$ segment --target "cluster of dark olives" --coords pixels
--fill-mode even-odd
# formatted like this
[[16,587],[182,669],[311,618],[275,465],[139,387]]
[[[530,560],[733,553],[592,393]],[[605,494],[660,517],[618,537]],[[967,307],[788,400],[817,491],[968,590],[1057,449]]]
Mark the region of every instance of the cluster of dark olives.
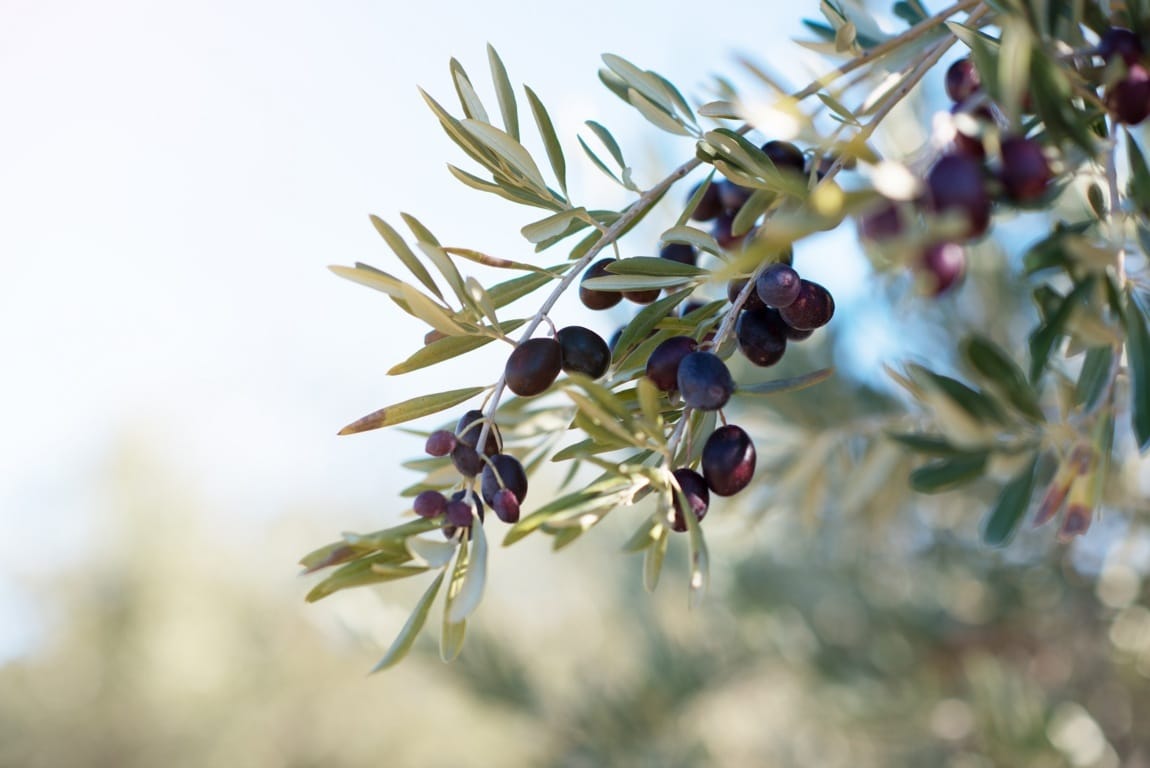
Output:
[[[475,515],[483,522],[486,506],[490,506],[502,522],[513,523],[519,520],[520,506],[526,497],[528,484],[526,472],[518,459],[502,452],[502,438],[496,425],[491,423],[481,454],[478,444],[479,435],[484,423],[484,416],[480,410],[469,410],[461,416],[454,431],[438,430],[428,436],[425,447],[426,454],[438,457],[449,456],[456,469],[465,480],[464,487],[448,497],[436,490],[425,490],[415,497],[413,507],[416,514],[425,518],[442,518],[444,535],[450,538],[459,530],[470,528]],[[479,493],[472,487],[475,476],[480,476]]]
[[[740,351],[755,365],[769,366],[781,359],[788,340],[800,341],[832,319],[835,301],[823,286],[801,278],[788,261],[771,264],[761,271],[741,307],[735,330]],[[611,362],[612,349],[622,331],[617,332],[610,345],[590,329],[572,325],[556,331],[553,337],[531,338],[520,343],[507,359],[503,381],[513,393],[530,398],[549,389],[561,372],[579,373],[596,380],[606,374]],[[686,407],[709,412],[724,408],[737,387],[725,361],[709,348],[712,340],[682,335],[668,338],[653,349],[646,362],[645,374],[662,392],[675,393]],[[711,493],[721,496],[733,495],[749,484],[755,468],[755,448],[744,430],[729,424],[714,431],[705,444],[699,472],[686,466],[673,471],[682,495],[677,494],[673,530],[686,531],[684,498],[700,520],[706,513]],[[691,215],[695,221],[714,221],[712,233],[720,246],[729,250],[741,244],[745,236],[730,233],[735,217],[754,191],[725,179],[707,186]],[[626,300],[643,305],[657,300],[660,289],[617,291],[590,288],[586,281],[610,275],[614,258],[602,258],[586,267],[579,289],[580,301],[589,309],[606,310]],[[519,471],[504,472],[498,461],[506,459],[495,445],[483,470],[483,498],[505,520],[498,504],[512,506],[518,516],[519,478],[525,495],[526,481]],[[789,142],[769,141],[761,149],[782,173],[807,174],[803,152]],[[700,252],[689,243],[671,242],[660,244],[659,257],[695,267]],[[472,446],[464,461],[456,460],[457,440],[451,448],[436,446],[442,456],[450,452],[460,473],[472,478],[484,463]],[[463,423],[456,433],[436,433],[429,439],[428,452],[432,454],[432,438],[447,442],[468,430]],[[727,295],[734,304],[747,280],[730,282]],[[681,308],[681,316],[703,305],[688,300]],[[439,510],[439,497],[429,509]],[[482,502],[474,498],[481,515]],[[503,485],[496,484],[496,469]]]
[[1120,59],[1125,68],[1120,78],[1105,89],[1105,102],[1110,113],[1117,122],[1133,125],[1143,122],[1150,114],[1150,76],[1142,40],[1131,30],[1119,27],[1111,27],[1102,37],[1096,53],[1104,59],[1108,68]]
[[602,377],[608,370],[611,359],[611,352],[606,341],[594,331],[581,326],[568,326],[557,331],[553,337],[541,337],[528,339],[519,343],[509,356],[505,366],[504,379],[507,388],[517,395],[528,397],[540,394],[548,389],[561,372],[582,374],[594,379]]
[[[722,248],[730,250],[742,244],[748,233],[734,234],[733,229],[734,221],[740,210],[755,191],[725,178],[709,185],[692,213],[691,219],[702,222],[713,221],[711,235]],[[780,172],[795,175],[805,175],[808,171],[803,152],[795,145],[787,141],[771,140],[762,145],[761,149]]]
[[753,478],[756,462],[756,452],[751,437],[740,427],[730,423],[715,429],[705,442],[700,461],[701,472],[687,467],[680,467],[672,472],[681,493],[676,493],[672,510],[671,529],[678,532],[686,532],[688,509],[700,522],[708,512],[711,494],[726,497],[733,496],[745,488]]
[[[762,367],[772,366],[782,359],[788,341],[801,341],[809,337],[815,329],[827,324],[833,316],[835,308],[833,297],[822,285],[802,278],[792,266],[782,261],[769,265],[757,275],[753,289],[748,293],[736,322],[736,337],[740,351],[752,364]],[[747,280],[733,280],[728,285],[728,297],[733,304],[745,289]]]
[[864,240],[879,242],[900,235],[916,210],[957,221],[959,229],[949,238],[926,244],[918,254],[915,266],[929,278],[929,293],[938,296],[954,288],[965,274],[966,255],[963,243],[984,236],[990,227],[993,204],[997,201],[1015,205],[1033,204],[1047,193],[1054,176],[1042,145],[1036,139],[1018,135],[1001,134],[997,143],[998,153],[994,166],[988,164],[986,136],[998,126],[993,109],[982,90],[980,76],[971,58],[964,58],[951,65],[945,75],[946,92],[953,102],[952,111],[955,115],[955,135],[950,147],[933,162],[926,175],[924,195],[908,207],[889,201],[859,220],[859,233]]
[[[425,452],[436,457],[449,456],[455,468],[464,479],[465,487],[448,498],[436,490],[422,491],[414,500],[414,510],[419,516],[430,518],[443,516],[445,536],[452,537],[459,528],[469,528],[474,515],[484,518],[486,503],[503,522],[513,523],[519,520],[520,507],[527,494],[527,475],[518,459],[502,452],[502,440],[498,427],[491,422],[482,451],[477,444],[485,416],[477,409],[463,413],[454,431],[438,429],[427,437]],[[596,380],[606,374],[610,364],[611,352],[603,338],[589,329],[579,326],[568,326],[557,331],[553,337],[530,338],[519,343],[509,356],[505,366],[504,379],[507,388],[518,395],[528,397],[540,394],[548,389],[562,371],[581,374]],[[481,478],[479,495],[470,487],[477,476]]]

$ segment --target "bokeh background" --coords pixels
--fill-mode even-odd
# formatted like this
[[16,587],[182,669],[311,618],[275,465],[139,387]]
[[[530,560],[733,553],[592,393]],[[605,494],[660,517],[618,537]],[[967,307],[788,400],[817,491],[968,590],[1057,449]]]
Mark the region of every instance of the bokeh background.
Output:
[[[830,286],[840,304],[839,328],[811,345],[798,367],[837,362],[841,380],[818,397],[749,406],[739,416],[769,445],[810,453],[784,494],[765,490],[710,517],[713,592],[702,610],[687,611],[682,551],[673,550],[659,591],[643,592],[638,559],[617,552],[636,516],[623,513],[556,556],[538,539],[495,553],[486,599],[459,663],[440,664],[432,632],[403,665],[375,678],[364,675],[403,624],[420,585],[353,591],[307,607],[296,559],[342,532],[392,525],[406,507],[398,492],[417,478],[399,464],[419,452],[420,440],[397,431],[336,438],[337,428],[374,409],[498,367],[491,354],[396,379],[385,371],[416,348],[423,331],[379,295],[333,277],[324,266],[358,261],[395,268],[366,216],[413,212],[445,242],[519,259],[535,258],[517,231],[533,214],[462,188],[444,166],[462,159],[421,102],[416,84],[451,102],[448,59],[458,57],[486,95],[486,42],[496,45],[516,83],[528,82],[549,106],[568,151],[572,193],[603,208],[627,199],[579,156],[574,137],[589,117],[616,133],[642,185],[692,154],[691,142],[662,136],[596,82],[600,52],[616,52],[665,75],[698,101],[710,98],[717,73],[755,88],[738,56],[758,61],[799,86],[819,62],[788,42],[817,3],[584,3],[537,8],[514,2],[393,4],[362,2],[0,2],[0,354],[0,766],[480,766],[499,765],[1150,766],[1150,617],[1143,583],[1150,543],[1121,515],[1102,520],[1086,542],[1068,550],[1034,534],[1003,554],[976,545],[977,497],[906,504],[904,492],[852,474],[847,425],[893,401],[880,363],[934,348],[956,324],[970,328],[1016,306],[1002,296],[1002,260],[981,260],[968,303],[927,304],[901,283],[873,281],[850,232],[832,233],[800,261],[804,273]],[[927,90],[903,111],[894,143],[926,143],[935,96]],[[610,333],[627,312],[590,317],[569,301],[556,314]],[[674,202],[628,241],[640,250],[675,219]],[[891,330],[906,311],[919,312],[914,336]],[[865,454],[894,475],[903,457]],[[559,475],[538,479],[532,492],[545,499]]]

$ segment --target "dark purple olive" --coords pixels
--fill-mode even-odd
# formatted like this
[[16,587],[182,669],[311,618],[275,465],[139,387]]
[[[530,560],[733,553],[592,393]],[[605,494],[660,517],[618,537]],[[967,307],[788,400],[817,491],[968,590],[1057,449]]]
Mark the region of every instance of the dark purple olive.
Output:
[[857,219],[857,226],[860,239],[875,242],[879,242],[898,236],[903,232],[904,226],[897,204],[892,201],[884,201],[881,206],[863,214]]
[[425,444],[425,452],[429,455],[439,457],[446,456],[452,451],[456,444],[457,440],[455,434],[447,430],[438,430],[431,433],[428,437]]
[[1145,67],[1134,63],[1129,68],[1124,78],[1108,89],[1106,93],[1106,104],[1114,119],[1120,123],[1131,125],[1141,124],[1150,114],[1150,74]]
[[626,299],[636,304],[645,305],[652,303],[659,297],[661,290],[656,288],[656,289],[633,290],[623,291],[622,296]]
[[753,442],[744,430],[734,425],[725,425],[715,430],[706,441],[702,452],[701,465],[703,476],[709,489],[717,495],[727,497],[735,495],[749,484],[754,474],[756,462],[756,452]]
[[718,195],[722,211],[733,216],[753,194],[754,190],[735,183],[726,178],[714,185],[718,190]]
[[433,518],[445,513],[446,507],[448,502],[445,496],[438,491],[432,490],[425,490],[417,495],[413,502],[413,509],[418,516],[426,518]]
[[932,167],[927,176],[928,203],[935,213],[956,213],[965,217],[967,224],[966,236],[975,237],[985,234],[990,222],[991,204],[983,177],[982,165],[978,160],[962,154],[952,153],[942,156]]
[[835,308],[833,297],[823,286],[808,280],[802,280],[799,296],[792,304],[779,310],[782,319],[793,328],[800,331],[813,330],[827,324],[833,316]]
[[1128,67],[1139,62],[1144,52],[1143,46],[1138,36],[1131,30],[1120,27],[1111,27],[1102,36],[1097,50],[1099,55],[1109,62],[1114,56],[1121,56]]
[[1019,137],[1012,137],[1003,140],[1001,144],[1001,156],[1002,164],[999,173],[999,178],[1008,197],[1015,202],[1028,202],[1042,196],[1048,187],[1053,175],[1040,144],[1036,140]]
[[728,213],[724,213],[715,219],[711,232],[712,235],[720,247],[727,250],[731,250],[738,247],[744,242],[746,235],[734,235],[732,231],[734,218],[733,214]]
[[964,274],[966,261],[965,250],[961,245],[954,243],[939,243],[929,247],[923,252],[922,265],[930,279],[929,291],[931,295],[938,296],[948,291],[958,284]]
[[[710,183],[690,217],[694,221],[709,221],[719,215],[722,211],[722,206],[718,184]],[[694,196],[702,182],[693,187],[688,199]]]
[[557,331],[556,337],[561,349],[561,368],[568,373],[579,373],[597,379],[603,376],[608,370],[611,360],[611,351],[606,341],[594,331],[581,326],[568,326]]
[[469,528],[472,521],[472,507],[464,501],[452,501],[447,503],[445,515],[445,522],[449,525],[456,529],[461,528]]
[[622,293],[615,291],[604,291],[585,287],[582,283],[590,279],[608,276],[612,274],[605,268],[613,263],[616,259],[606,258],[598,261],[589,266],[582,276],[579,291],[580,301],[588,308],[594,310],[605,310],[618,304],[623,298]]
[[[455,434],[459,442],[464,443],[473,448],[477,448],[479,437],[483,423],[483,413],[479,410],[469,410],[462,415],[457,423]],[[496,425],[491,422],[485,442],[484,454],[489,456],[500,452],[502,448],[501,436]]]
[[696,472],[688,468],[678,468],[672,473],[679,485],[682,495],[686,501],[686,507],[678,492],[674,494],[673,515],[671,527],[674,531],[683,532],[688,530],[687,518],[688,510],[692,511],[697,521],[701,521],[706,515],[709,505],[709,491],[705,480]]
[[680,305],[678,313],[680,317],[684,317],[695,311],[707,305],[703,301],[691,299]]
[[994,115],[986,105],[980,105],[973,109],[965,109],[960,105],[955,105],[950,112],[956,116],[955,123],[955,134],[953,140],[954,153],[968,156],[980,162],[985,159],[986,152],[979,128],[983,126],[993,125],[995,121]]
[[659,254],[660,258],[692,266],[696,266],[697,262],[698,253],[694,246],[687,243],[672,242],[664,245],[661,249]]
[[518,521],[520,516],[520,501],[510,489],[503,488],[496,492],[491,503],[493,509],[500,520],[506,523],[514,523]]
[[[727,288],[727,296],[729,301],[733,304],[748,282],[748,278],[729,280]],[[742,311],[749,311],[757,309],[765,308],[756,290],[751,290],[741,308]]]
[[461,490],[452,494],[450,501],[446,504],[445,515],[445,523],[456,528],[470,528],[474,514],[477,513],[482,523],[485,509],[483,504],[472,491]]
[[960,104],[980,89],[981,83],[979,74],[970,58],[964,58],[953,63],[948,69],[945,76],[945,87],[947,95],[953,101]]
[[813,333],[813,329],[806,329],[804,330],[796,329],[788,325],[787,326],[784,320],[785,334],[788,341],[802,341],[810,337]]
[[504,376],[507,388],[519,396],[533,396],[544,392],[556,379],[561,369],[562,355],[560,343],[552,338],[532,338],[522,342],[513,350],[506,363]]
[[678,370],[682,359],[697,349],[697,343],[693,338],[686,336],[675,336],[664,341],[655,347],[647,361],[645,374],[661,391],[669,392],[674,391],[678,388]]
[[521,463],[515,457],[505,454],[497,454],[489,459],[482,471],[481,486],[482,498],[488,504],[492,504],[496,493],[502,488],[509,488],[514,494],[520,503],[525,499],[528,487],[528,481],[526,473]]
[[678,367],[677,382],[681,396],[686,405],[692,408],[705,411],[720,410],[729,400],[735,389],[735,383],[725,363],[714,353],[706,351],[695,351],[683,357]]
[[755,290],[764,305],[771,307],[780,308],[790,305],[798,297],[801,284],[799,275],[792,267],[785,264],[777,263],[766,267],[759,275],[756,280]]
[[483,463],[479,453],[470,445],[460,441],[451,452],[452,463],[460,474],[466,477],[474,477],[482,470]]
[[786,350],[786,326],[777,309],[765,308],[747,311],[740,314],[736,324],[736,337],[740,351],[752,364],[762,367],[772,366],[781,360]]
[[777,169],[784,172],[788,171],[799,174],[803,174],[805,161],[802,151],[792,143],[784,141],[773,140],[765,143],[761,148]]

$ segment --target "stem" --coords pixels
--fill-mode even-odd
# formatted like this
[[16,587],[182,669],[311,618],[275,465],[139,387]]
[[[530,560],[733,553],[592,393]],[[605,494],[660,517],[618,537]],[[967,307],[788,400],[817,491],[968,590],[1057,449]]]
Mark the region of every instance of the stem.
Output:
[[915,40],[944,23],[952,16],[960,12],[969,10],[980,4],[983,0],[962,0],[890,39],[868,50],[865,50],[852,60],[792,95],[795,100],[800,101],[814,94],[835,80],[902,47],[905,43]]
[[[1107,222],[1110,239],[1117,247],[1115,262],[1116,277],[1120,292],[1126,285],[1125,215],[1122,208],[1117,178],[1117,150],[1119,131],[1117,124],[1112,118],[1108,120],[1110,131],[1109,145],[1105,158],[1105,173],[1108,185],[1109,203],[1107,211]],[[1091,417],[1106,404],[1112,404],[1115,393],[1115,385],[1121,370],[1121,345],[1113,354],[1105,392],[1083,416]]]
[[1109,118],[1111,139],[1106,158],[1106,174],[1109,188],[1110,204],[1107,212],[1111,239],[1118,247],[1115,266],[1119,289],[1124,288],[1126,280],[1125,225],[1125,215],[1121,205],[1117,179],[1117,149],[1119,133],[1117,123]]
[[[701,160],[694,158],[674,169],[669,175],[645,192],[604,232],[602,236],[564,276],[527,325],[520,337],[520,343],[530,338],[545,316],[567,289],[604,248],[614,243],[637,217],[643,214],[649,205],[665,193],[672,185],[686,176],[701,164]],[[983,0],[962,0],[900,34],[862,53],[826,75],[817,79],[790,96],[794,101],[801,101],[815,94],[837,79],[878,59],[929,32],[955,14],[977,7]],[[477,442],[482,446],[506,385],[505,376],[501,374],[486,405],[486,417]],[[728,335],[734,318],[754,285],[753,276],[740,296],[740,302],[732,307],[721,328]],[[687,408],[668,445],[673,453],[690,413]],[[751,124],[745,124],[736,129],[743,136],[754,128]],[[887,113],[877,114],[872,122],[877,127],[877,120]],[[726,337],[716,334],[716,345]],[[931,62],[935,63],[942,54],[941,50]],[[984,5],[977,14],[987,12]],[[954,42],[951,36],[948,46]],[[914,82],[922,78],[920,73]]]

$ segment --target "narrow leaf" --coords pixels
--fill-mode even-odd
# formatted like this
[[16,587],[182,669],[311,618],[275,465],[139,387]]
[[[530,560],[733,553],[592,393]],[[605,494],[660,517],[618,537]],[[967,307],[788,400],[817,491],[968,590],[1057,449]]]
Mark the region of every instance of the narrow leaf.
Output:
[[672,288],[692,282],[692,278],[683,276],[659,276],[620,274],[592,278],[582,281],[581,285],[591,289],[605,291],[619,291],[642,290],[660,288]]
[[439,332],[448,336],[467,335],[468,331],[453,320],[449,310],[437,304],[413,287],[402,283],[400,287],[402,297],[410,308],[411,314],[423,321]]
[[706,592],[709,582],[709,556],[704,537],[696,515],[682,490],[676,489],[675,494],[677,503],[683,511],[687,526],[690,564],[689,589],[689,606],[695,608],[700,604]]
[[743,395],[747,394],[762,395],[769,395],[800,390],[822,382],[831,377],[835,371],[833,367],[813,371],[809,373],[794,377],[738,387],[735,394]]
[[431,568],[443,567],[449,562],[458,545],[455,541],[439,541],[413,536],[406,539],[405,545],[409,553],[416,562]]
[[997,402],[983,392],[973,388],[954,378],[936,373],[921,366],[912,365],[907,368],[918,380],[943,395],[976,421],[982,423],[1002,423],[1004,418],[1002,411]]
[[709,271],[692,265],[658,257],[630,257],[619,259],[607,266],[607,271],[612,274],[627,275],[662,276],[697,277],[708,275]]
[[469,571],[470,553],[468,542],[469,531],[462,538],[456,553],[455,561],[450,578],[444,603],[440,639],[440,657],[445,662],[449,662],[457,658],[462,649],[466,631],[466,621],[452,621],[450,614],[456,598]]
[[495,285],[488,288],[488,294],[496,308],[501,308],[520,298],[526,296],[560,276],[567,265],[559,270],[544,274],[531,274],[515,278]]
[[665,89],[654,74],[641,69],[622,57],[610,53],[602,54],[602,61],[631,89],[637,91],[649,102],[654,102],[664,113],[672,113],[674,108]]
[[596,167],[609,178],[618,184],[625,186],[623,182],[586,143],[581,136],[577,136],[577,140],[584,152]]
[[451,247],[444,247],[443,250],[450,255],[461,257],[484,266],[500,269],[511,269],[546,274],[551,274],[545,269],[527,263],[496,257],[471,249]]
[[394,298],[402,299],[402,281],[382,271],[358,264],[353,267],[338,265],[329,265],[329,269],[337,275],[346,279],[388,294]]
[[742,119],[738,105],[733,102],[719,100],[706,103],[699,107],[698,112],[702,116],[720,119],[726,119],[737,120]]
[[531,243],[536,244],[555,237],[564,237],[587,227],[592,222],[586,208],[578,208],[561,211],[543,219],[524,226],[521,230],[522,235]]
[[665,526],[660,524],[654,539],[646,549],[644,555],[643,581],[645,589],[649,592],[654,592],[658,584],[669,541],[669,529]]
[[417,603],[406,623],[383,658],[372,668],[371,673],[375,673],[393,666],[405,657],[425,623],[433,602],[438,593],[444,577],[442,570],[425,592]]
[[1077,304],[1088,295],[1094,284],[1094,276],[1090,276],[1076,285],[1072,292],[1061,300],[1057,306],[1041,325],[1031,335],[1029,341],[1031,357],[1030,378],[1031,382],[1037,382],[1045,368],[1057,340],[1064,334],[1066,325]]
[[683,136],[692,136],[692,132],[687,128],[676,118],[662,109],[640,92],[631,88],[628,92],[628,100],[644,118],[657,127],[671,134]]
[[486,580],[488,546],[482,523],[475,519],[470,530],[472,541],[465,574],[457,592],[453,597],[446,619],[452,623],[462,622],[472,615],[481,602]]
[[537,166],[528,151],[517,141],[505,132],[489,124],[468,119],[461,121],[462,128],[499,156],[525,180],[542,193],[547,190],[546,184]]
[[489,63],[505,130],[515,140],[519,141],[518,111],[514,93],[506,68],[494,47],[488,44],[487,48]]
[[489,122],[488,116],[465,71],[462,66],[456,59],[452,58],[449,64],[453,80],[459,100],[466,116],[485,123]]
[[[449,360],[484,346],[494,340],[494,336],[482,335],[469,335],[465,336],[450,336],[434,341],[418,350],[403,362],[394,366],[388,371],[388,375],[399,375]],[[509,334],[524,324],[526,320],[519,319],[502,322],[498,326],[500,333]]]
[[1086,354],[1075,389],[1075,403],[1091,411],[1095,409],[1099,400],[1105,392],[1110,379],[1114,356],[1114,348],[1107,346],[1090,348]]
[[[664,242],[686,243],[692,245],[698,249],[717,255],[722,255],[723,251],[712,235],[694,227],[683,224],[679,224],[663,232],[660,239]],[[692,197],[692,203],[697,202]],[[689,205],[690,210],[694,209]]]
[[1145,453],[1150,446],[1150,332],[1147,328],[1145,317],[1132,295],[1128,295],[1124,317],[1127,336],[1126,344],[1131,382],[1131,422],[1140,452]]
[[910,476],[910,484],[913,489],[921,493],[938,493],[948,491],[980,477],[984,472],[988,456],[986,452],[978,452],[946,458],[915,469]]
[[486,387],[471,387],[416,397],[376,411],[359,419],[340,430],[339,435],[347,435],[393,425],[442,411],[459,404],[483,392]]
[[518,204],[522,204],[554,211],[562,208],[553,198],[543,198],[531,190],[520,187],[484,180],[453,165],[448,164],[448,170],[457,179],[467,186],[476,190],[489,193]]
[[691,290],[683,290],[660,299],[644,308],[624,327],[623,332],[616,344],[613,358],[615,362],[621,361],[631,347],[646,338],[661,320],[690,295]]
[[990,383],[999,389],[1019,412],[1034,422],[1044,422],[1044,416],[1038,401],[1038,395],[1027,380],[1023,371],[1004,351],[990,340],[979,335],[974,335],[966,340],[963,346],[963,352],[969,364]]
[[585,121],[585,123],[596,135],[608,150],[620,168],[622,169],[627,167],[620,147],[610,132],[598,122],[591,120]]
[[419,281],[440,300],[445,299],[429,273],[398,233],[388,224],[377,216],[371,215],[370,220],[377,231],[400,260]]
[[1033,491],[1035,474],[1038,462],[1038,455],[1017,475],[1004,486],[993,509],[985,519],[982,531],[983,542],[991,546],[1002,546],[1009,542],[1027,511]]
[[531,88],[524,86],[532,111],[533,116],[548,156],[549,162],[561,188],[566,192],[566,167],[563,152],[552,122],[543,104]]

